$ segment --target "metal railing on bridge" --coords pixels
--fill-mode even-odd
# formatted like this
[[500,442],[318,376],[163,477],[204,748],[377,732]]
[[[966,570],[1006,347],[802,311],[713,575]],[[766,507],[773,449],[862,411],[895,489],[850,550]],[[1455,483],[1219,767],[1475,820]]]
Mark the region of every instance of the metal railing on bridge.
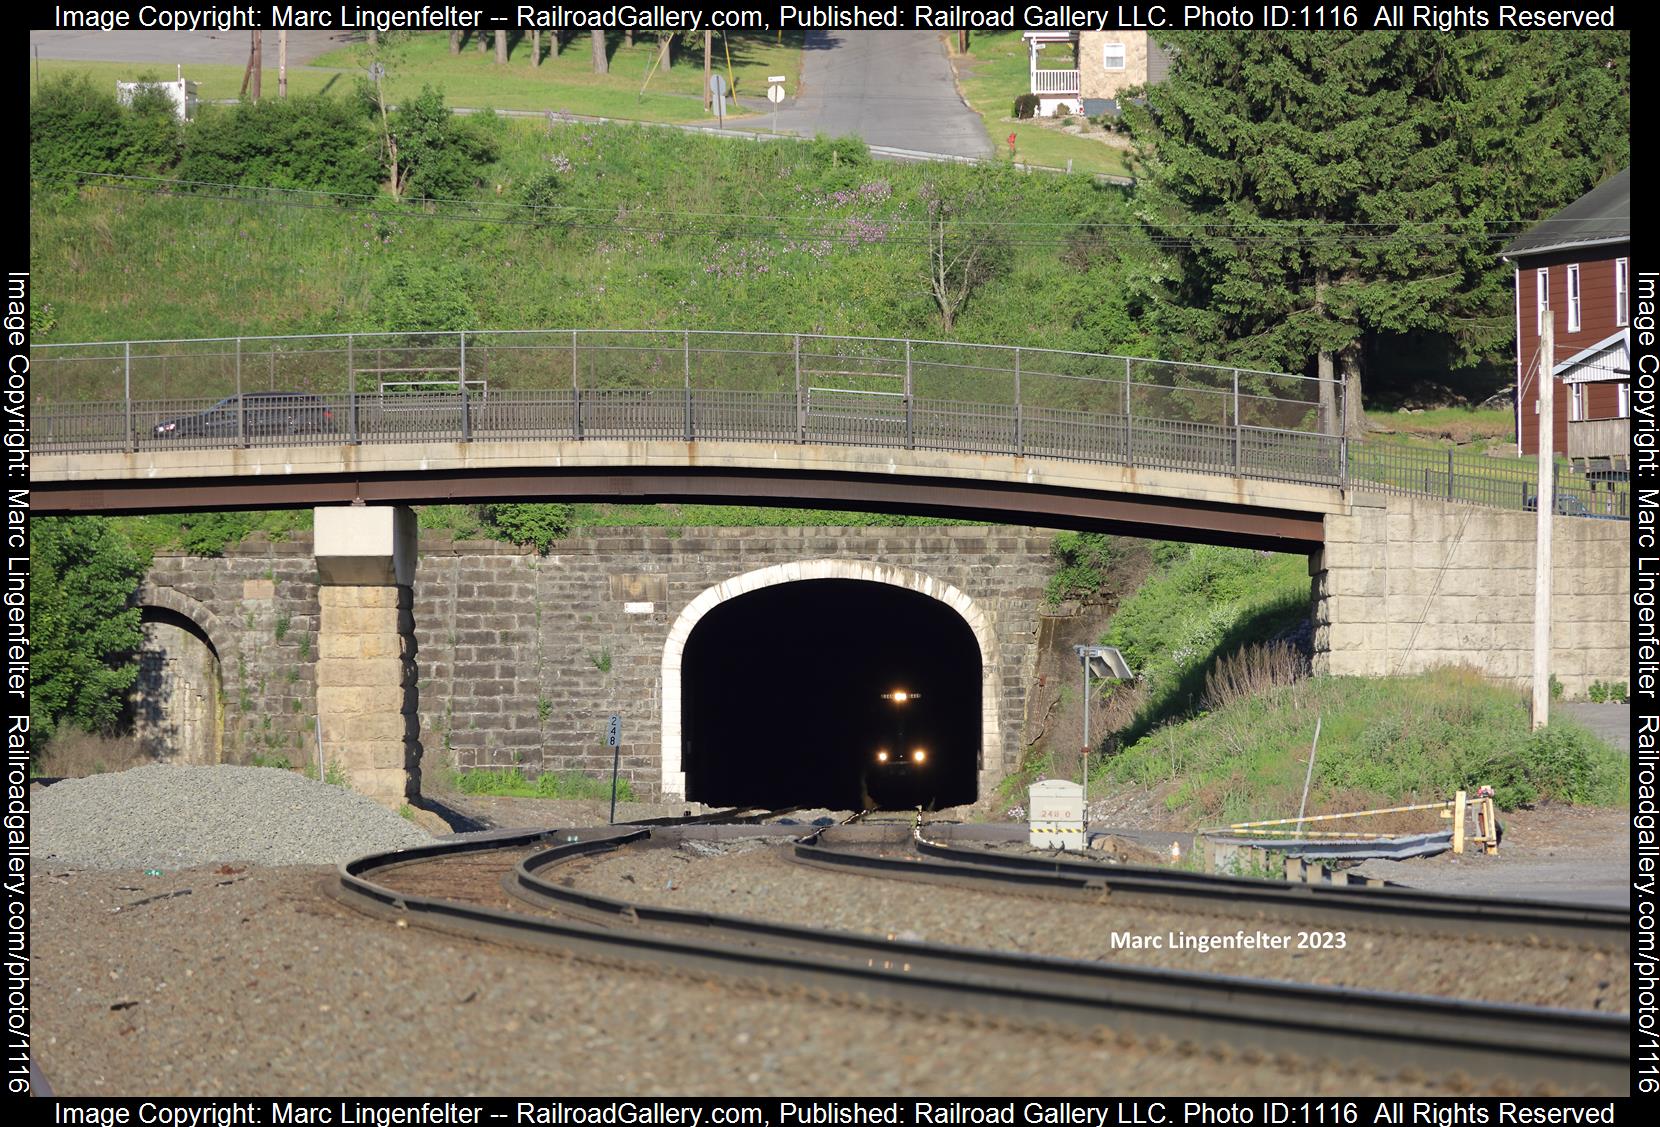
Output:
[[[618,439],[836,444],[989,453],[1333,485],[1363,478],[1371,487],[1516,507],[1529,503],[1525,487],[1488,486],[1494,467],[1418,466],[1404,449],[1353,450],[1320,419],[1342,417],[1344,385],[1330,382],[1323,413],[1319,379],[1250,369],[1028,347],[800,334],[632,330],[532,330],[361,334],[37,345],[31,387],[31,442],[43,454],[305,444]],[[1580,493],[1581,485],[1565,478],[1557,495]]]

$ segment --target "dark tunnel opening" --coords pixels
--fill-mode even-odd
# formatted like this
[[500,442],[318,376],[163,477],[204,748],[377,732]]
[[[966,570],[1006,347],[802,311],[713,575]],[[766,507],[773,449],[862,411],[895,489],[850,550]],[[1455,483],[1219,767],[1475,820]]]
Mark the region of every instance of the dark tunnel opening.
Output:
[[714,608],[696,625],[683,652],[683,757],[688,798],[713,805],[936,808],[975,801],[981,750],[981,662],[978,644],[965,620],[946,604],[925,595],[882,583],[851,580],[810,580],[779,584],[739,596]]

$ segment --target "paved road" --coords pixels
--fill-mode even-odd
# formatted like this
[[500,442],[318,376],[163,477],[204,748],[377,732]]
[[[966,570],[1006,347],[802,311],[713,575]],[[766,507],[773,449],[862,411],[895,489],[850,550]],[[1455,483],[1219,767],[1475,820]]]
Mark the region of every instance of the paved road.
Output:
[[1567,716],[1590,728],[1593,732],[1611,745],[1630,755],[1631,717],[1629,704],[1576,702],[1552,704],[1550,711],[1552,720],[1559,714]]
[[[107,61],[168,64],[215,64],[246,65],[250,49],[250,32],[96,31],[29,31],[30,59],[38,46],[40,58],[85,61]],[[288,61],[291,66],[304,66],[321,54],[364,37],[362,32],[290,31],[288,37]],[[264,66],[273,77],[277,63],[277,32],[266,32],[261,40]]]
[[[798,95],[778,111],[778,129],[811,137],[820,132],[833,136],[857,135],[868,144],[970,157],[990,156],[993,150],[979,117],[965,106],[956,91],[943,43],[936,32],[852,31],[809,32],[799,87],[792,78],[790,93]],[[755,129],[771,127],[770,111],[762,120],[747,124]],[[766,102],[745,102],[760,107]]]

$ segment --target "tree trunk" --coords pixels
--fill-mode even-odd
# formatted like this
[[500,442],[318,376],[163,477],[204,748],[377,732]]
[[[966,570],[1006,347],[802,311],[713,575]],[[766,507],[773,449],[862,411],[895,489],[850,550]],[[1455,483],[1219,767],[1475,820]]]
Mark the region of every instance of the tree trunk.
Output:
[[665,70],[672,69],[674,58],[673,34],[669,32],[661,32],[660,35],[664,45],[662,49],[663,53],[663,60],[662,65]]
[[703,87],[703,107],[706,113],[713,109],[713,95],[710,82],[712,67],[712,32],[707,31],[703,32],[703,68],[704,72]]
[[606,32],[598,30],[591,32],[592,44],[592,54],[593,72],[597,74],[608,74],[608,61],[606,49]]
[[1357,340],[1342,348],[1337,359],[1345,382],[1344,408],[1346,417],[1343,432],[1350,441],[1364,440],[1366,427],[1363,407],[1362,384],[1361,343]]
[[[1318,354],[1317,365],[1319,407],[1318,424],[1322,433],[1335,435],[1339,433],[1337,397],[1332,352],[1328,349],[1321,349]],[[1328,272],[1323,268],[1319,268],[1316,275],[1315,294],[1315,313],[1324,321],[1326,311],[1325,295],[1329,280]]]
[[461,32],[452,29],[449,33],[449,52],[452,56],[460,54],[461,42]]
[[624,39],[623,44],[625,48],[632,48],[634,45],[634,32],[631,28],[624,31]]
[[495,63],[500,66],[504,66],[508,63],[507,35],[506,31],[499,30],[494,33],[495,41]]
[[532,63],[533,67],[539,67],[541,60],[541,38],[539,29],[532,32]]
[[482,30],[475,33],[477,41],[480,54],[487,54],[489,49],[488,40]]

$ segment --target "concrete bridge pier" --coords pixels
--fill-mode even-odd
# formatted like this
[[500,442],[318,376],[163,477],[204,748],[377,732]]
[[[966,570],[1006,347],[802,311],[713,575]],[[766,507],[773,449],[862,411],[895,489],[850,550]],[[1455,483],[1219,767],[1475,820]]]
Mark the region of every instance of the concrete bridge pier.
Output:
[[410,507],[355,506],[315,508],[315,554],[319,578],[319,619],[316,695],[325,762],[338,767],[354,789],[394,808],[418,796],[421,753],[412,586],[417,553],[417,524]]

